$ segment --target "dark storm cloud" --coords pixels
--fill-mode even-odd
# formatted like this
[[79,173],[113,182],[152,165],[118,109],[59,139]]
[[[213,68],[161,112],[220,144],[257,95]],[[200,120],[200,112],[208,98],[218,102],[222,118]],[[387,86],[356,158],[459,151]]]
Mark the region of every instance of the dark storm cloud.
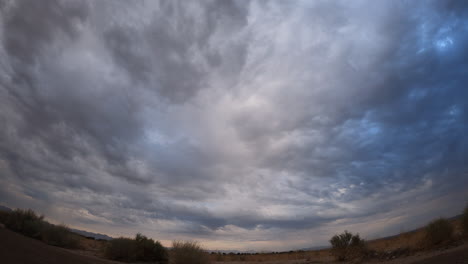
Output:
[[[221,1],[182,2],[66,1],[11,1],[1,4],[0,59],[0,141],[1,201],[46,212],[55,218],[116,233],[149,229],[160,239],[202,238],[205,242],[271,240],[299,232],[296,238],[314,231],[328,232],[333,228],[370,221],[374,218],[402,219],[388,227],[369,224],[363,232],[371,236],[380,230],[391,230],[411,220],[403,215],[417,207],[417,201],[425,200],[442,208],[456,208],[446,203],[448,194],[459,197],[466,187],[467,114],[468,53],[467,8],[458,1],[411,3],[396,1],[380,2],[314,2],[310,3]],[[420,209],[412,219],[421,219],[426,209]]]
[[69,3],[65,6],[59,1],[49,1],[42,3],[35,1],[19,1],[11,7],[7,9],[3,6],[4,26],[5,30],[4,37],[4,47],[9,55],[25,63],[31,63],[41,48],[49,43],[54,38],[61,34],[71,37],[76,33],[75,25],[87,16],[87,11],[86,6],[82,3]]
[[[105,30],[103,38],[112,53],[116,63],[128,71],[133,81],[146,85],[171,101],[180,103],[196,95],[198,91],[210,85],[205,79],[211,67],[225,68],[229,75],[234,75],[242,66],[246,50],[242,45],[234,45],[227,53],[225,57],[220,55],[218,49],[210,47],[210,42],[219,31],[224,30],[223,34],[236,32],[241,27],[245,26],[247,13],[246,6],[234,1],[221,1],[207,2],[200,10],[193,10],[188,3],[176,1],[160,2],[159,15],[151,18],[147,26],[135,28],[134,25],[117,25]],[[182,8],[186,4],[189,8]],[[147,56],[149,51],[152,56]],[[228,62],[223,60],[232,59]]]

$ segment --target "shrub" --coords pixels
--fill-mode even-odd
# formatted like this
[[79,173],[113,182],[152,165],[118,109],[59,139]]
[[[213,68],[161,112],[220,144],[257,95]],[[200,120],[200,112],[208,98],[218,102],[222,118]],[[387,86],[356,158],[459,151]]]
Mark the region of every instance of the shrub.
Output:
[[121,237],[116,239],[111,240],[108,242],[105,250],[105,254],[107,258],[114,260],[132,262],[132,261],[153,262],[157,262],[162,263],[167,262],[167,252],[165,248],[161,245],[159,241],[155,241],[144,236],[138,233],[134,239],[126,238]]
[[26,210],[17,209],[11,212],[10,212],[6,220],[5,225],[8,228],[16,232],[18,232],[27,236],[39,239],[41,238],[41,232],[43,228],[45,221],[43,220],[44,216],[40,216],[30,209]]
[[27,210],[17,209],[8,213],[4,220],[5,226],[13,231],[17,232],[30,237],[41,240],[48,244],[61,247],[74,248],[78,246],[78,238],[71,232],[69,228],[63,225],[53,225],[44,220],[44,215],[38,215],[33,211],[29,209]]
[[365,241],[360,238],[359,234],[354,235],[345,230],[344,233],[337,235],[333,236],[330,240],[332,247],[331,251],[337,260],[341,261],[348,260],[364,256],[365,252]]
[[134,240],[133,239],[120,237],[120,238],[113,239],[108,242],[106,247],[105,249],[105,253],[106,257],[113,260],[124,261],[135,261],[136,259],[136,244]]
[[138,233],[135,238],[136,246],[136,260],[141,261],[150,261],[167,262],[167,252],[165,248],[164,248],[159,241],[155,241],[144,236]]
[[181,241],[174,241],[172,245],[171,256],[171,264],[206,264],[210,263],[210,259],[208,253],[204,251],[201,247],[197,242]]
[[73,234],[67,226],[63,225],[55,225],[48,223],[43,225],[43,229],[41,233],[41,237],[44,242],[51,245],[60,247],[69,248],[77,248],[79,243],[78,238],[75,234]]
[[440,218],[429,223],[425,228],[426,236],[425,235],[425,240],[430,246],[437,245],[450,240],[452,238],[453,232],[453,228],[449,221],[443,218]]
[[6,224],[6,222],[9,216],[10,212],[5,211],[1,211],[0,209],[0,223],[5,224]]
[[463,233],[465,236],[468,236],[468,206],[466,206],[462,215],[462,220],[461,218],[462,223],[462,227]]

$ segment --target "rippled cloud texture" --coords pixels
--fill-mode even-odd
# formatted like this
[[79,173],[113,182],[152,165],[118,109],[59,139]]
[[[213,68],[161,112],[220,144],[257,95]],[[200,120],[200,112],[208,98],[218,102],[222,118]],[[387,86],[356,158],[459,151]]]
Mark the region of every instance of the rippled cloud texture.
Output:
[[461,1],[55,1],[0,1],[0,202],[13,207],[29,207],[73,226],[116,236],[142,232],[167,244],[171,239],[197,239],[210,249],[286,250],[326,244],[330,236],[345,229],[360,233],[369,239],[417,227],[438,216],[452,216],[460,212],[468,197],[468,127],[468,6]]

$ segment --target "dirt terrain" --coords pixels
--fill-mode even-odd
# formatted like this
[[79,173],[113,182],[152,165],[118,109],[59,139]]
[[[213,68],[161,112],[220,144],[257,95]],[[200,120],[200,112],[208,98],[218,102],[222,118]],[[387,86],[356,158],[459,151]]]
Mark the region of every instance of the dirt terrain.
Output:
[[468,264],[468,244],[466,243],[456,247],[450,249],[442,250],[437,250],[429,252],[422,252],[412,256],[400,258],[389,261],[381,262],[377,261],[373,262],[369,262],[369,264],[375,264],[379,263],[390,264]]
[[412,264],[439,264],[443,263],[460,264],[468,264],[468,248],[466,245],[465,247],[459,248],[456,249],[451,251],[442,253],[439,255],[432,256],[428,258],[418,261],[417,261]]
[[419,261],[413,262],[413,264],[437,264],[441,263],[462,264],[468,264],[468,248],[466,245],[465,247],[459,248],[456,249],[451,251],[442,253],[439,255],[432,256]]
[[27,237],[4,228],[0,228],[0,263],[9,264],[62,264],[66,263],[71,264],[105,264],[120,263],[118,262],[114,262],[101,259],[91,256],[85,256],[77,254],[69,250],[51,246],[37,240]]

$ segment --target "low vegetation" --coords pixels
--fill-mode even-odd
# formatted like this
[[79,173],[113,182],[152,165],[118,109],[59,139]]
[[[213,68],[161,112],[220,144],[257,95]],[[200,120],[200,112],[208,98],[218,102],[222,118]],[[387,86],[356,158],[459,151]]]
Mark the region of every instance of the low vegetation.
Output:
[[6,222],[10,213],[11,212],[0,210],[0,223],[5,225]]
[[55,246],[69,248],[74,248],[78,247],[78,239],[76,235],[72,233],[68,227],[64,225],[55,225],[45,221],[43,215],[38,215],[30,209],[26,210],[17,209],[10,212],[2,212],[0,219],[6,227],[14,231],[22,234],[26,236],[41,240],[48,244]]
[[334,257],[340,261],[350,260],[364,257],[365,253],[365,241],[360,238],[359,234],[354,235],[345,230],[342,234],[337,235],[333,236],[330,240],[332,247],[331,252]]
[[55,246],[67,248],[77,248],[79,245],[79,241],[77,235],[71,232],[69,228],[65,225],[61,224],[62,225],[55,225],[45,222],[44,221],[41,233],[41,239],[46,243]]
[[139,261],[144,262],[151,262],[166,263],[168,259],[167,250],[163,247],[159,241],[155,241],[140,234],[137,234],[134,239],[128,238],[123,238],[123,237],[110,240],[107,244],[105,251],[105,256],[110,259],[115,260],[129,262]]
[[41,234],[45,220],[43,215],[38,215],[33,211],[29,209],[27,210],[16,209],[8,214],[4,223],[6,227],[14,231],[30,237],[39,239],[41,238]]
[[210,263],[210,259],[208,253],[204,251],[202,247],[196,242],[180,241],[174,241],[172,245],[171,254],[171,264],[206,264]]
[[453,236],[453,226],[447,219],[441,218],[438,219],[433,221],[428,224],[425,228],[425,242],[429,246],[435,246],[451,240]]
[[110,259],[120,261],[132,261],[136,260],[136,244],[133,239],[129,238],[119,237],[121,238],[116,238],[109,241],[105,249],[105,256]]
[[464,210],[462,216],[462,227],[463,233],[465,237],[468,237],[468,205],[467,205]]

